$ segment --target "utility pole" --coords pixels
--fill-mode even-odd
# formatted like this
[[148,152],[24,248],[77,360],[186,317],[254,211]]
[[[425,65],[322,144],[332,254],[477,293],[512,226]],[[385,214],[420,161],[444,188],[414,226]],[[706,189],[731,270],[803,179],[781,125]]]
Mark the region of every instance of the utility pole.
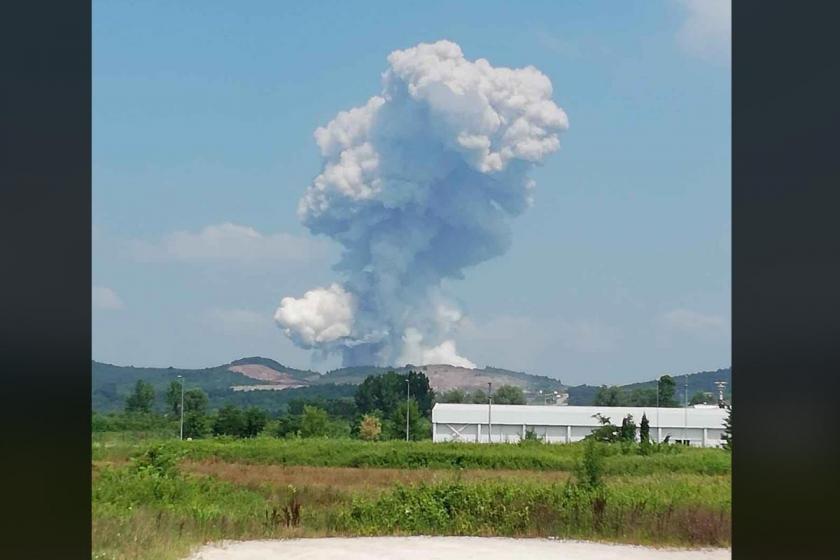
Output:
[[183,440],[184,411],[184,384],[182,375],[176,376],[180,379],[181,393],[180,416],[180,440]]
[[657,439],[656,437],[657,444],[660,443],[660,422],[659,418],[660,398],[660,387],[661,375],[657,380],[656,403],[656,408],[657,414],[656,418],[657,430]]
[[488,443],[492,443],[492,420],[491,416],[492,408],[492,382],[488,382]]
[[687,424],[688,402],[688,384],[687,373],[684,376],[684,431],[683,438],[685,443],[688,444],[687,433]]
[[409,429],[410,423],[409,425],[410,411],[410,380],[407,373],[406,382],[407,389],[406,406],[406,441],[409,441]]

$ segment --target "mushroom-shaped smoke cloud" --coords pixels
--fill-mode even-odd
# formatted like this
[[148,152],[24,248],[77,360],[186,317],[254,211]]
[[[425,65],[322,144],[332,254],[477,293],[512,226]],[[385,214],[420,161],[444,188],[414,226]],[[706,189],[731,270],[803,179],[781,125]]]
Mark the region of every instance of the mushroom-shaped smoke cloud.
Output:
[[463,278],[463,269],[504,253],[510,245],[509,219],[521,213],[529,204],[534,182],[527,177],[531,167],[559,148],[558,134],[569,126],[565,113],[551,99],[552,87],[548,78],[532,66],[520,69],[494,68],[485,60],[467,61],[457,43],[441,41],[390,53],[382,93],[361,106],[338,114],[331,123],[314,131],[324,160],[323,170],[299,201],[299,218],[314,234],[325,234],[343,245],[342,257],[335,269],[343,275],[343,283],[309,291],[300,299],[284,297],[274,319],[295,344],[325,353],[341,352],[344,365],[391,365],[441,363],[475,368],[474,364],[458,354],[452,337],[463,314],[440,290],[444,278]]

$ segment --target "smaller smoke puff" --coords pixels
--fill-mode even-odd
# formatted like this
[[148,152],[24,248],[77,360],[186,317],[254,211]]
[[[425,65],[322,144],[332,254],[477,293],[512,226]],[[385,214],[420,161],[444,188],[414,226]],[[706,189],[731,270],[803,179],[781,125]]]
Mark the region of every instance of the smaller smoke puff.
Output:
[[528,176],[530,169],[559,148],[559,133],[568,127],[567,115],[552,101],[552,82],[534,67],[516,69],[493,67],[485,59],[467,60],[458,45],[447,40],[391,52],[382,81],[382,92],[361,106],[341,113],[314,134],[323,158],[323,169],[299,200],[298,215],[312,233],[326,235],[343,246],[342,258],[335,268],[343,276],[342,283],[309,291],[301,298],[284,298],[275,316],[278,325],[297,345],[324,353],[341,352],[345,366],[444,363],[474,368],[473,362],[458,354],[453,337],[464,313],[440,291],[442,280],[463,278],[465,269],[502,254],[510,247],[510,219],[524,211],[531,202],[534,183]]
[[284,297],[274,316],[276,322],[285,326],[284,333],[300,346],[310,348],[331,343],[351,334],[353,314],[353,296],[341,286],[334,283],[328,288],[317,288],[306,292],[302,298],[297,299],[289,297]]
[[403,337],[403,347],[400,359],[400,365],[409,364],[419,365],[434,364],[445,364],[468,368],[475,368],[476,364],[457,354],[455,343],[451,340],[446,340],[437,346],[429,348],[423,345],[423,335],[414,327],[407,328]]

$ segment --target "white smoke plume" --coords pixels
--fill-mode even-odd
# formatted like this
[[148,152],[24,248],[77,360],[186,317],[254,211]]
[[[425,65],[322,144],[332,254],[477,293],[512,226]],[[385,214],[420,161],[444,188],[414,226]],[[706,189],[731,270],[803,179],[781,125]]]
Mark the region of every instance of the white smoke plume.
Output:
[[463,277],[464,269],[505,253],[510,244],[509,220],[528,208],[534,183],[527,177],[530,169],[559,148],[558,134],[569,126],[566,114],[553,102],[551,81],[535,68],[495,68],[485,60],[467,61],[458,45],[447,40],[392,52],[382,78],[383,91],[364,105],[339,114],[325,127],[318,128],[314,134],[325,164],[299,203],[298,216],[312,233],[327,235],[343,246],[342,258],[335,268],[343,277],[342,283],[309,291],[300,299],[284,297],[274,319],[296,344],[326,353],[341,352],[344,365],[392,365],[442,363],[475,368],[475,364],[458,354],[452,337],[463,313],[440,292],[442,279]]

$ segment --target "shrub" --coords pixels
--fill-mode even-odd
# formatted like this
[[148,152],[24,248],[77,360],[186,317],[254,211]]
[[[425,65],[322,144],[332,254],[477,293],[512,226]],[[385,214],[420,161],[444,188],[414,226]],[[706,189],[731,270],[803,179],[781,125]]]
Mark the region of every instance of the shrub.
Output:
[[597,412],[594,416],[600,422],[601,426],[594,430],[590,434],[586,436],[586,439],[593,439],[602,442],[611,443],[619,440],[620,436],[620,431],[619,427],[612,424],[610,418],[604,416]]
[[360,423],[359,430],[359,437],[364,440],[371,441],[379,439],[382,429],[380,419],[373,415],[367,414],[363,416],[363,417]]
[[162,415],[151,413],[113,413],[103,414],[94,412],[91,421],[91,432],[117,432],[121,431],[134,432],[153,432],[170,435],[177,433],[178,425],[177,420],[171,420]]
[[575,474],[579,484],[587,489],[594,490],[600,487],[602,483],[602,477],[604,469],[603,460],[603,453],[598,443],[593,439],[586,440],[581,458],[575,468]]
[[731,452],[733,448],[732,425],[732,405],[726,405],[727,415],[724,421],[724,431],[722,435],[722,438],[724,442],[722,446],[724,449]]
[[157,476],[170,478],[178,475],[178,462],[183,454],[161,445],[153,445],[136,457],[132,458],[132,468],[136,473],[152,474]]
[[523,445],[538,443],[543,443],[543,439],[532,429],[526,429],[524,436],[519,443]]

